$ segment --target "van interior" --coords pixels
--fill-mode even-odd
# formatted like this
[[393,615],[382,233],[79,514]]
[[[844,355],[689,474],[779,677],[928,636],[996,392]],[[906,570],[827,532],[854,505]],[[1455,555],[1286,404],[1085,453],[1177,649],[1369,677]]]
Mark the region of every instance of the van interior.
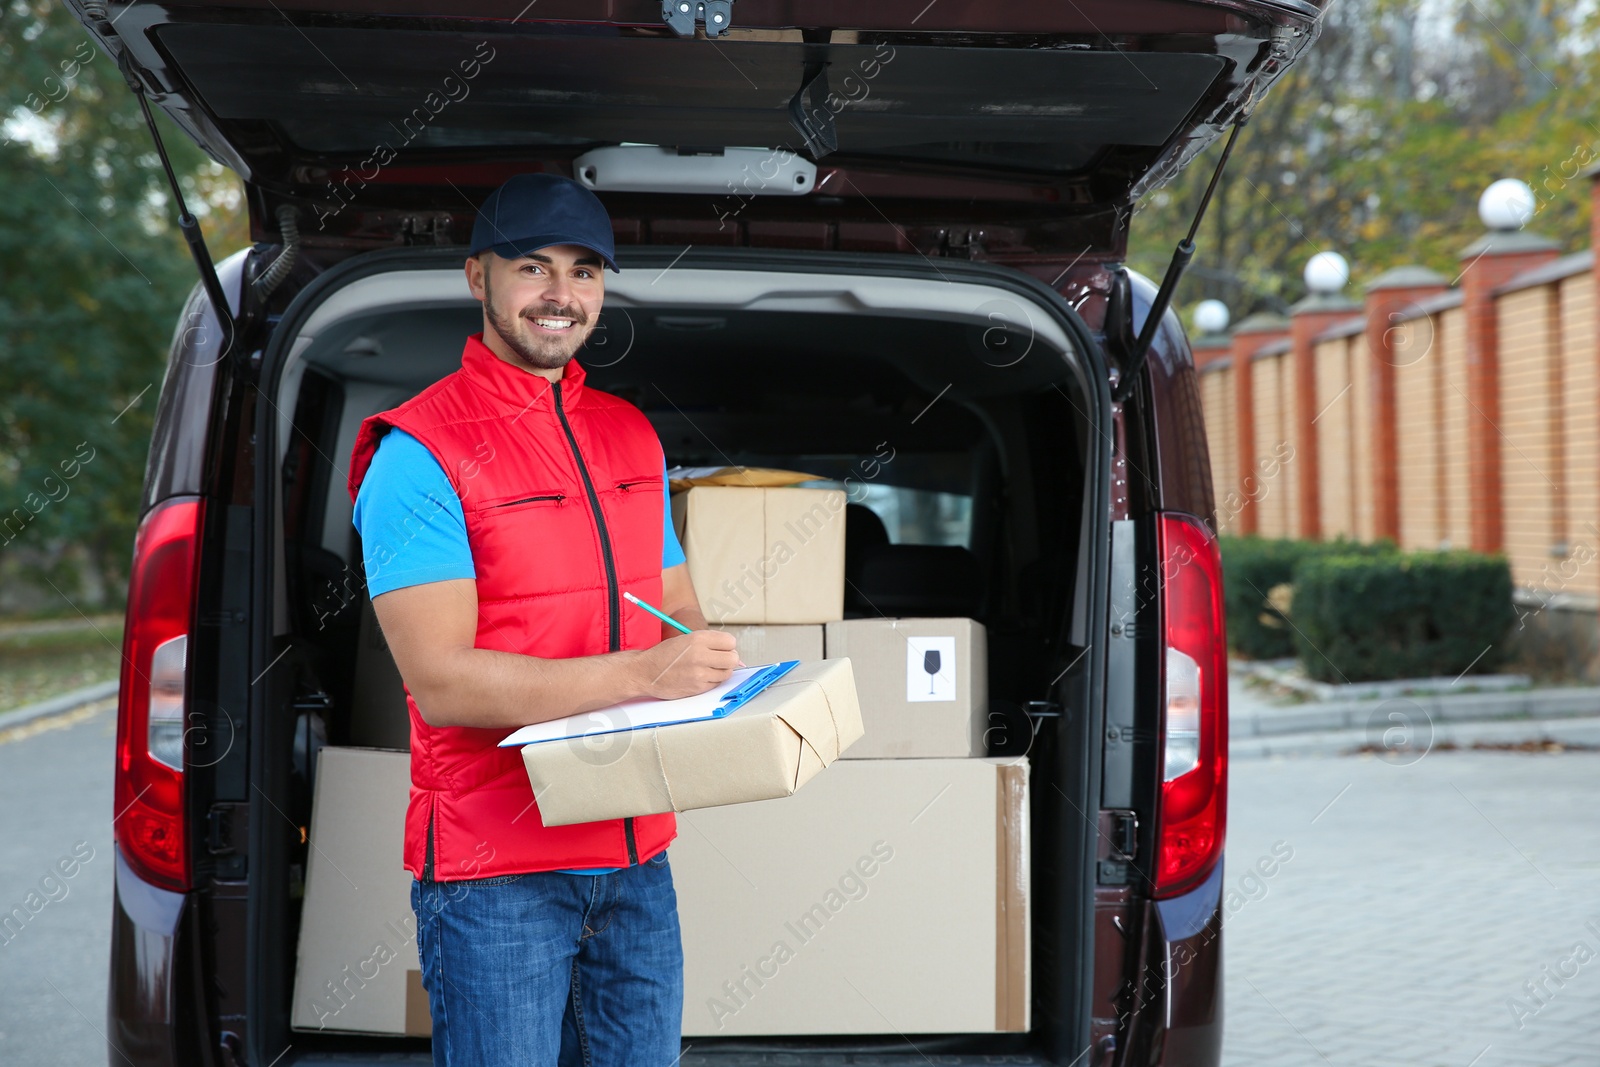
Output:
[[[1074,811],[1094,811],[1057,743],[1075,710],[1055,703],[1059,681],[1084,649],[1090,499],[1088,480],[1106,445],[1091,414],[1090,364],[1065,309],[1039,306],[1050,297],[935,273],[781,269],[763,265],[635,266],[625,255],[623,273],[608,276],[605,312],[581,360],[593,386],[629,400],[648,415],[671,466],[771,466],[813,474],[812,484],[847,490],[845,617],[964,616],[984,623],[988,641],[989,756],[1027,755],[1032,766],[1033,1034],[772,1039],[760,1048],[908,1049],[1019,1055],[1043,1050],[1083,992],[1062,985],[1081,970],[1071,960],[1093,878],[1073,866],[1095,828]],[[274,730],[278,759],[292,759],[286,810],[303,825],[309,821],[316,751],[322,745],[407,748],[408,721],[403,693],[361,580],[362,556],[346,488],[347,461],[360,421],[413,395],[458,367],[463,340],[483,325],[455,258],[413,252],[412,259],[337,286],[308,287],[278,338],[276,412],[266,414],[278,472],[278,633],[288,634],[301,666],[293,721]],[[289,850],[280,923],[268,922],[284,957],[272,971],[291,982],[307,848]],[[349,1038],[300,1033],[300,1039],[336,1052]],[[417,1038],[394,1037],[396,1052],[426,1048]],[[938,974],[906,973],[906,982],[938,982]],[[698,1053],[715,1048],[719,1039],[696,1039]]]

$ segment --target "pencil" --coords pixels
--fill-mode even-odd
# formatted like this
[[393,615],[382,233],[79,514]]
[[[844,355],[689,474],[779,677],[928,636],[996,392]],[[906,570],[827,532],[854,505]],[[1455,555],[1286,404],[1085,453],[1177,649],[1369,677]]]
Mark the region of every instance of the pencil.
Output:
[[[638,598],[630,592],[624,592],[622,597],[631,603],[641,608],[686,634],[691,634],[692,630],[668,615]],[[741,668],[746,666],[740,658],[737,665]]]
[[622,597],[631,603],[641,608],[686,634],[692,633],[691,629],[665,613],[643,601],[630,592],[624,592]]

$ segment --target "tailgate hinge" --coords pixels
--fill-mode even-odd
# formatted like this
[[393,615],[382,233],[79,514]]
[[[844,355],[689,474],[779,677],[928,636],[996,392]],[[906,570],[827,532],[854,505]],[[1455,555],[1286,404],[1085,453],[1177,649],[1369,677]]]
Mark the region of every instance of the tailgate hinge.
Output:
[[732,0],[662,0],[662,17],[667,26],[680,37],[695,37],[697,23],[703,25],[707,38],[714,38],[724,35],[731,26],[731,16]]
[[969,260],[978,260],[983,258],[984,250],[984,230],[967,228],[967,229],[940,230],[941,254],[950,258],[965,258]]
[[441,212],[429,215],[407,215],[400,220],[400,233],[403,243],[407,246],[427,245],[440,246],[451,244],[451,216],[447,213]]

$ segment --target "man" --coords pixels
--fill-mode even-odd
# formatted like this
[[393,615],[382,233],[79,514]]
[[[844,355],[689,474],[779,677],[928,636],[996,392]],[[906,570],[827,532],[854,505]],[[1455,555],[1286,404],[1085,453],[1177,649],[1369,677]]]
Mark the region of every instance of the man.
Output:
[[[465,267],[468,286],[483,306],[483,331],[467,339],[461,367],[408,402],[365,420],[353,451],[350,482],[375,611],[407,690],[413,748],[404,862],[412,875],[423,983],[430,1000],[435,1065],[670,1067],[679,1057],[683,957],[666,847],[677,833],[672,813],[545,828],[517,750],[495,747],[514,728],[646,695],[667,698],[699,694],[727,678],[738,661],[732,636],[706,628],[684,559],[667,517],[664,450],[637,408],[589,387],[576,355],[594,328],[602,307],[604,266],[616,271],[610,220],[597,197],[571,180],[543,174],[514,176],[481,207]],[[661,607],[694,631],[686,636],[620,599],[624,591]]]

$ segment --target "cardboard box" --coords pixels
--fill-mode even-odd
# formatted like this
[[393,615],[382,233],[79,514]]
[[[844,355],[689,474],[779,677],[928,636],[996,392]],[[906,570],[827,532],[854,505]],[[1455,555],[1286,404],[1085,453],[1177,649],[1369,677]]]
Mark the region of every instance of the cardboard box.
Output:
[[705,486],[672,495],[673,518],[706,619],[713,623],[751,624],[762,623],[817,624],[843,618],[845,497],[841,490]]
[[984,734],[988,726],[986,632],[982,624],[966,618],[851,619],[826,624],[825,655],[850,658],[854,664],[866,736],[850,753],[848,758],[975,757],[985,755]]
[[738,642],[738,652],[746,664],[755,665],[793,660],[809,662],[824,658],[824,630],[822,625],[779,624],[769,625],[764,624],[746,625],[723,624],[714,627],[734,635]]
[[290,1024],[300,1030],[417,1036],[432,1034],[427,995],[422,986],[415,917],[410,904],[411,875],[402,865],[405,809],[410,787],[409,753],[356,748],[323,747],[318,758],[309,838],[310,847]]
[[686,813],[668,855],[675,883],[685,959],[684,1036],[1025,1032],[1030,1024],[1028,765],[1026,759],[843,760],[808,789],[788,799]]
[[410,750],[410,720],[404,685],[377,620],[370,598],[363,595],[357,646],[349,732],[350,745],[383,749]]
[[802,663],[727,717],[523,745],[522,754],[543,823],[550,826],[746,802],[792,795],[861,737],[863,731],[850,660],[836,659]]

